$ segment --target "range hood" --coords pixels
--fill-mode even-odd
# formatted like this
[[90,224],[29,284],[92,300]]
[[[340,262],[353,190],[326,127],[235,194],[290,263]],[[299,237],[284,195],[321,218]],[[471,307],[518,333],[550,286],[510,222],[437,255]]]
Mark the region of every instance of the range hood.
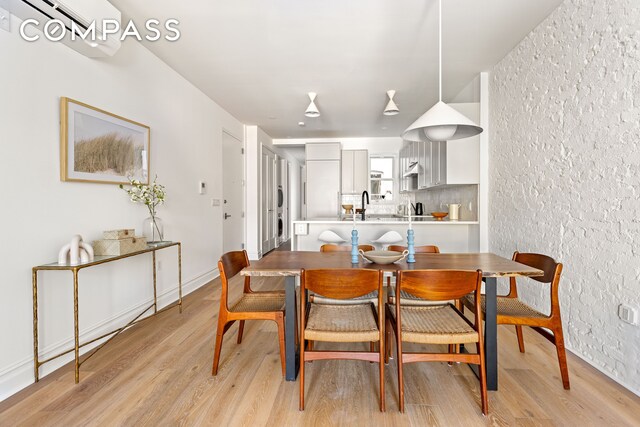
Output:
[[418,175],[420,167],[420,165],[416,162],[411,162],[409,165],[408,169],[406,169],[403,175],[403,177],[412,177]]

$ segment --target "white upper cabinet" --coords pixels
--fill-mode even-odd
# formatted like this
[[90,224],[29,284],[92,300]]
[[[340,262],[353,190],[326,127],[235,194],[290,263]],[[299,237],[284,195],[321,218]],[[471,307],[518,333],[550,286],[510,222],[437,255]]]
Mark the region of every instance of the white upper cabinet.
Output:
[[311,143],[305,144],[305,150],[306,160],[340,160],[341,156],[341,145],[338,141],[338,143]]
[[367,150],[342,150],[342,163],[341,168],[342,174],[342,194],[359,194],[369,189],[369,159]]

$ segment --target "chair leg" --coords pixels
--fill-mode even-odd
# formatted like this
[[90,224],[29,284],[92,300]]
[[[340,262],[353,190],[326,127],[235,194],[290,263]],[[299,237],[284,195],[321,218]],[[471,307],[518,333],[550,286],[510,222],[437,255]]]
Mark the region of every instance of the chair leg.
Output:
[[570,388],[569,374],[563,335],[562,325],[560,323],[560,326],[554,330],[554,335],[555,343],[559,364],[563,385],[564,389],[569,390]]
[[384,413],[386,409],[385,400],[385,389],[384,384],[385,380],[384,373],[384,359],[386,352],[385,346],[384,345],[384,341],[381,340],[379,344],[379,362],[378,360],[379,365],[380,385],[380,411]]
[[518,342],[520,353],[525,353],[524,339],[523,334],[523,330],[521,325],[515,325]]
[[286,374],[286,370],[285,347],[285,338],[284,319],[284,315],[280,314],[276,319],[278,330],[279,347],[281,364],[282,374],[284,377]]
[[[455,345],[453,344],[449,344],[448,346],[448,350],[449,354],[451,354],[455,353]],[[448,363],[449,366],[452,366],[454,362],[450,361]]]
[[304,357],[305,353],[304,344],[304,340],[303,338],[302,343],[300,350],[300,356],[299,363],[300,361],[299,374],[300,389],[299,398],[299,410],[304,411],[305,402],[304,401],[305,376],[305,362]]
[[219,320],[217,329],[215,346],[214,351],[214,357],[212,367],[212,374],[213,376],[217,375],[218,368],[221,350],[225,328],[227,321],[222,319],[223,320]]
[[482,342],[478,343],[480,344],[476,344],[476,349],[480,359],[479,371],[480,375],[479,381],[480,381],[481,402],[482,412],[484,415],[488,415],[488,399],[487,395],[486,374],[486,367],[484,351],[484,346]]
[[399,403],[399,408],[401,413],[404,413],[404,387],[403,368],[402,345],[400,338],[396,333],[396,351],[397,357],[398,379]]
[[240,320],[239,323],[239,327],[237,339],[237,344],[241,344],[243,335],[243,333],[245,322],[244,320]]
[[384,363],[388,365],[390,357],[391,349],[391,324],[388,318],[386,319],[385,320],[385,356]]

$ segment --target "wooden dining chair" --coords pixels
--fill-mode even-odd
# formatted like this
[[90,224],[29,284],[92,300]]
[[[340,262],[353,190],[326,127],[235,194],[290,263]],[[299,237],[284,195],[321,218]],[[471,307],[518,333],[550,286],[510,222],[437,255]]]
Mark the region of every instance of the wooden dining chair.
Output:
[[[352,248],[351,245],[324,244],[320,248],[320,252],[350,252]],[[375,250],[374,246],[366,244],[361,244],[363,245],[358,245],[358,249],[365,252]]]
[[[422,299],[403,291],[401,294],[401,305],[414,305],[418,306],[433,305],[442,305],[448,303],[440,301],[435,302]],[[425,245],[421,246],[415,246],[415,254],[436,254],[440,253],[439,247],[434,245]],[[388,293],[388,303],[395,304],[395,289],[391,284],[391,277],[387,277]],[[392,245],[387,249],[391,251],[402,252],[408,248],[406,246]]]
[[[382,292],[383,283],[381,270],[354,269],[334,269],[302,270],[301,275],[300,306],[301,310],[300,333],[301,340],[300,353],[300,392],[299,409],[304,411],[305,373],[305,362],[318,360],[353,359],[379,363],[380,396],[379,401],[380,411],[385,411],[384,372],[384,308]],[[305,349],[305,340],[333,342],[379,342],[379,351],[337,351]],[[378,306],[371,304],[334,305],[316,304],[307,301],[307,291],[333,299],[349,299],[368,294],[374,290],[378,292]]]
[[257,292],[251,289],[250,276],[245,276],[244,281],[244,286],[241,298],[233,304],[229,304],[228,300],[229,294],[229,280],[236,276],[242,269],[249,266],[248,254],[244,250],[225,253],[218,262],[222,286],[212,371],[212,376],[217,374],[222,344],[224,335],[235,321],[239,322],[237,343],[241,344],[245,320],[271,320],[276,322],[278,330],[279,345],[282,375],[285,375],[285,336],[284,332],[285,300],[284,291],[263,291]]
[[[314,303],[323,304],[345,304],[362,303],[366,304],[371,302],[376,303],[377,301],[377,292],[374,291],[369,294],[353,299],[332,299],[313,294],[310,295],[310,301]],[[351,251],[351,246],[343,246],[328,244],[321,246],[320,252],[344,252]],[[358,245],[359,250],[367,251],[374,250],[374,247],[370,245]]]
[[[497,297],[497,324],[515,325],[520,352],[525,353],[524,340],[522,326],[529,326],[546,338],[555,345],[564,389],[570,390],[570,385],[559,302],[558,291],[563,265],[549,256],[533,253],[520,253],[516,251],[512,257],[514,261],[545,271],[543,276],[529,278],[538,282],[550,285],[551,313],[546,315],[532,308],[518,299],[516,277],[510,277],[510,290],[508,295]],[[475,302],[474,297],[470,295],[463,299],[465,305],[469,307],[474,306]],[[484,314],[485,308],[485,299],[483,294],[481,298],[481,307]]]
[[[415,254],[424,253],[440,253],[439,247],[435,245],[423,245],[419,246],[414,246]],[[396,245],[390,245],[388,248],[389,251],[393,251],[402,252],[408,249],[406,246]]]
[[[482,329],[482,315],[480,304],[476,304],[474,312],[477,317],[473,325],[452,303],[440,306],[412,306],[402,305],[400,295],[403,290],[422,299],[441,301],[461,299],[470,292],[479,297],[481,289],[482,271],[440,270],[399,271],[395,304],[387,304],[386,317],[386,345],[389,345],[392,330],[395,334],[397,358],[400,411],[404,413],[404,364],[425,361],[440,361],[469,363],[479,365],[482,414],[487,415],[488,409],[484,349]],[[403,342],[423,344],[449,344],[448,353],[404,352]],[[475,343],[477,352],[473,354],[455,352],[453,345]]]

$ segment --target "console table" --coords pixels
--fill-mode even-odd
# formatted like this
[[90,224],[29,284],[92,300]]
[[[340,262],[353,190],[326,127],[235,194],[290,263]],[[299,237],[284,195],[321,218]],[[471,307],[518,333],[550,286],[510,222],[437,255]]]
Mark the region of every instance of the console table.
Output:
[[[73,265],[53,263],[32,267],[33,309],[34,370],[35,382],[39,382],[39,367],[48,362],[73,351],[75,355],[75,383],[79,383],[79,369],[82,364],[110,341],[130,326],[154,316],[163,311],[178,306],[181,314],[182,311],[181,242],[163,242],[158,244],[149,245],[146,249],[117,256],[96,256],[93,261]],[[80,270],[148,253],[152,253],[153,275],[153,303],[129,322],[123,326],[84,343],[80,343],[79,330],[79,307],[78,290],[79,286],[78,275]],[[38,272],[44,270],[72,271],[73,276],[74,335],[74,347],[42,361],[39,360],[38,337]],[[156,273],[156,251],[177,246],[178,262],[178,284],[179,298],[177,302],[159,310],[157,304]],[[79,352],[80,348],[106,337],[113,335],[93,350],[81,362]],[[153,314],[140,320],[141,316],[151,309],[153,307]]]

